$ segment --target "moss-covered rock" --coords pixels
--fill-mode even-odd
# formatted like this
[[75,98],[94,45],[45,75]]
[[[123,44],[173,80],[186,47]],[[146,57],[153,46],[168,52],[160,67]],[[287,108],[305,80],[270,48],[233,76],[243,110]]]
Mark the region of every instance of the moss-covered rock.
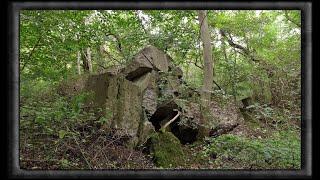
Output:
[[265,72],[259,72],[259,78],[255,79],[253,80],[255,81],[244,81],[237,83],[237,101],[241,101],[242,100],[251,97],[254,102],[258,102],[261,104],[267,104],[271,102],[272,97],[270,85],[270,79],[268,78],[268,74]]
[[151,135],[150,140],[150,152],[153,156],[155,164],[159,167],[166,168],[173,168],[185,165],[186,160],[185,155],[183,151],[182,146],[179,141],[177,137],[176,137],[170,132],[158,132],[160,133],[155,133]]
[[139,124],[138,137],[138,141],[137,145],[139,146],[141,145],[143,146],[147,141],[151,134],[155,133],[155,129],[151,122],[150,122],[146,119],[145,121],[141,121],[140,126]]
[[113,120],[110,126],[115,129],[122,130],[126,131],[131,137],[136,137],[137,135],[139,124],[141,120],[142,114],[142,102],[141,93],[139,87],[135,85],[130,81],[126,80],[123,76],[118,76],[110,79],[110,83],[108,88],[107,103],[107,108],[111,109],[113,113]]
[[85,75],[76,75],[68,78],[61,81],[57,87],[57,90],[58,94],[65,96],[73,96],[79,93],[85,89],[87,81],[88,81],[89,75],[87,74],[83,74]]

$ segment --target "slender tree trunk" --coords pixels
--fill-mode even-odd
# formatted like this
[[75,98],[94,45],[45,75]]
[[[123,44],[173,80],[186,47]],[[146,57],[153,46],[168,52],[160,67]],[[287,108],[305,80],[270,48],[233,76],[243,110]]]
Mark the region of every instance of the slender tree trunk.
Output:
[[149,30],[148,32],[147,30],[143,23],[143,17],[140,17],[139,14],[139,10],[133,12],[135,13],[137,19],[138,19],[141,26],[147,38],[148,43],[151,44],[152,44],[150,37],[151,37]]
[[210,33],[208,26],[207,17],[207,11],[203,10],[199,10],[198,13],[198,18],[200,26],[200,36],[203,43],[203,50],[204,68],[204,72],[203,87],[201,97],[201,122],[200,122],[202,127],[200,129],[199,137],[202,138],[209,135],[209,128],[208,128],[210,120],[209,108],[211,96],[211,94],[213,86],[213,76],[214,72],[213,69],[214,63],[213,65],[212,51]]
[[83,64],[82,65],[85,73],[88,73],[89,72],[89,68],[88,63],[86,56],[86,54],[82,49],[82,56],[83,54],[82,58]]
[[91,55],[91,50],[89,46],[86,50],[86,57],[87,55],[86,59],[87,57],[89,71],[91,74],[92,70],[92,66]]
[[80,67],[81,54],[79,50],[77,53],[77,68],[79,76],[81,73],[81,65]]
[[82,50],[83,58],[82,57],[83,63],[83,68],[85,73],[89,73],[90,72],[91,56],[90,50],[89,48],[89,52],[88,54],[88,49],[87,47],[86,51]]

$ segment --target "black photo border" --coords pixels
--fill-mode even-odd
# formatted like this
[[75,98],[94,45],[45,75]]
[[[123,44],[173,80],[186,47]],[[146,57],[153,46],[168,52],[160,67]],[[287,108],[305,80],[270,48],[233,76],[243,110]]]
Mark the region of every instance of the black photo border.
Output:
[[[8,167],[7,172],[10,178],[86,178],[94,177],[97,178],[109,178],[113,177],[122,178],[149,178],[153,177],[170,178],[197,178],[219,177],[232,178],[236,177],[247,178],[289,178],[312,177],[312,81],[311,73],[312,67],[312,11],[312,2],[263,2],[256,1],[252,2],[222,1],[224,2],[192,1],[181,2],[175,1],[144,1],[128,2],[124,1],[112,2],[92,2],[88,1],[84,2],[78,2],[74,1],[66,2],[57,2],[49,1],[47,2],[12,2],[8,4],[8,30],[7,34],[8,42],[8,61],[7,65],[8,71],[8,102],[7,106],[8,110],[7,128],[9,136],[7,140],[8,147],[7,154]],[[86,9],[90,10],[99,9],[121,10],[142,9],[140,10],[152,9],[175,9],[179,10],[188,9],[193,10],[197,9],[242,10],[275,10],[288,9],[301,10],[301,76],[302,80],[301,85],[301,93],[302,97],[301,102],[301,153],[301,170],[28,170],[20,169],[19,164],[19,84],[20,80],[19,73],[19,11],[25,9],[71,9],[75,10]]]

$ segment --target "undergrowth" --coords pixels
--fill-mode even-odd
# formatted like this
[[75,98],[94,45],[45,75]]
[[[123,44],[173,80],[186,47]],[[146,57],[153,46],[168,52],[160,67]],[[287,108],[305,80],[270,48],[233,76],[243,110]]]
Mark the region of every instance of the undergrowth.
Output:
[[141,152],[128,149],[125,147],[123,138],[114,132],[107,132],[100,128],[107,120],[108,116],[103,117],[99,116],[101,109],[92,108],[88,103],[92,97],[92,93],[82,92],[72,96],[62,96],[57,93],[57,85],[42,81],[34,81],[22,87],[21,92],[23,98],[20,102],[20,157],[19,155],[21,169],[84,169],[133,168],[149,168],[154,166],[149,159],[143,156]]
[[[156,168],[150,159],[144,157],[140,152],[127,149],[123,144],[121,138],[101,131],[100,126],[108,120],[108,116],[97,117],[96,113],[102,110],[92,109],[86,104],[93,94],[86,92],[71,96],[62,96],[58,94],[56,89],[57,85],[43,81],[33,81],[22,85],[21,89],[20,110],[20,167],[28,169],[95,169],[118,168]],[[273,126],[272,135],[264,138],[258,137],[245,137],[229,134],[222,135],[216,138],[209,138],[204,142],[199,142],[186,146],[182,146],[182,151],[171,150],[173,144],[158,143],[158,147],[163,150],[156,152],[159,168],[171,168],[182,167],[196,169],[200,168],[221,169],[301,169],[301,154],[299,128],[292,128],[289,122],[297,117],[289,117],[287,113],[268,106],[256,105],[251,107],[254,111],[254,117],[260,129],[261,122]],[[181,162],[176,162],[181,159],[183,153],[184,157]],[[172,156],[173,161],[170,161],[169,156]]]
[[229,134],[223,135],[216,138],[209,138],[208,140],[210,143],[203,146],[202,157],[210,157],[210,161],[218,168],[227,169],[232,169],[236,168],[245,169],[300,169],[301,160],[300,139],[296,132],[288,131],[283,131],[274,134],[270,137],[265,139],[255,138],[257,139],[243,137]]

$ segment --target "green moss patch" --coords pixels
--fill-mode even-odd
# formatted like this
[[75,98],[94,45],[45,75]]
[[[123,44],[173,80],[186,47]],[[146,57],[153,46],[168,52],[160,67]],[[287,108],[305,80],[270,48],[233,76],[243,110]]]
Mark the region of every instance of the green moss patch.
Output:
[[185,164],[185,155],[182,149],[182,146],[177,138],[170,132],[161,132],[157,133],[154,133],[150,138],[151,145],[150,149],[150,153],[153,155],[155,164],[159,167],[166,168],[172,168],[182,166]]

